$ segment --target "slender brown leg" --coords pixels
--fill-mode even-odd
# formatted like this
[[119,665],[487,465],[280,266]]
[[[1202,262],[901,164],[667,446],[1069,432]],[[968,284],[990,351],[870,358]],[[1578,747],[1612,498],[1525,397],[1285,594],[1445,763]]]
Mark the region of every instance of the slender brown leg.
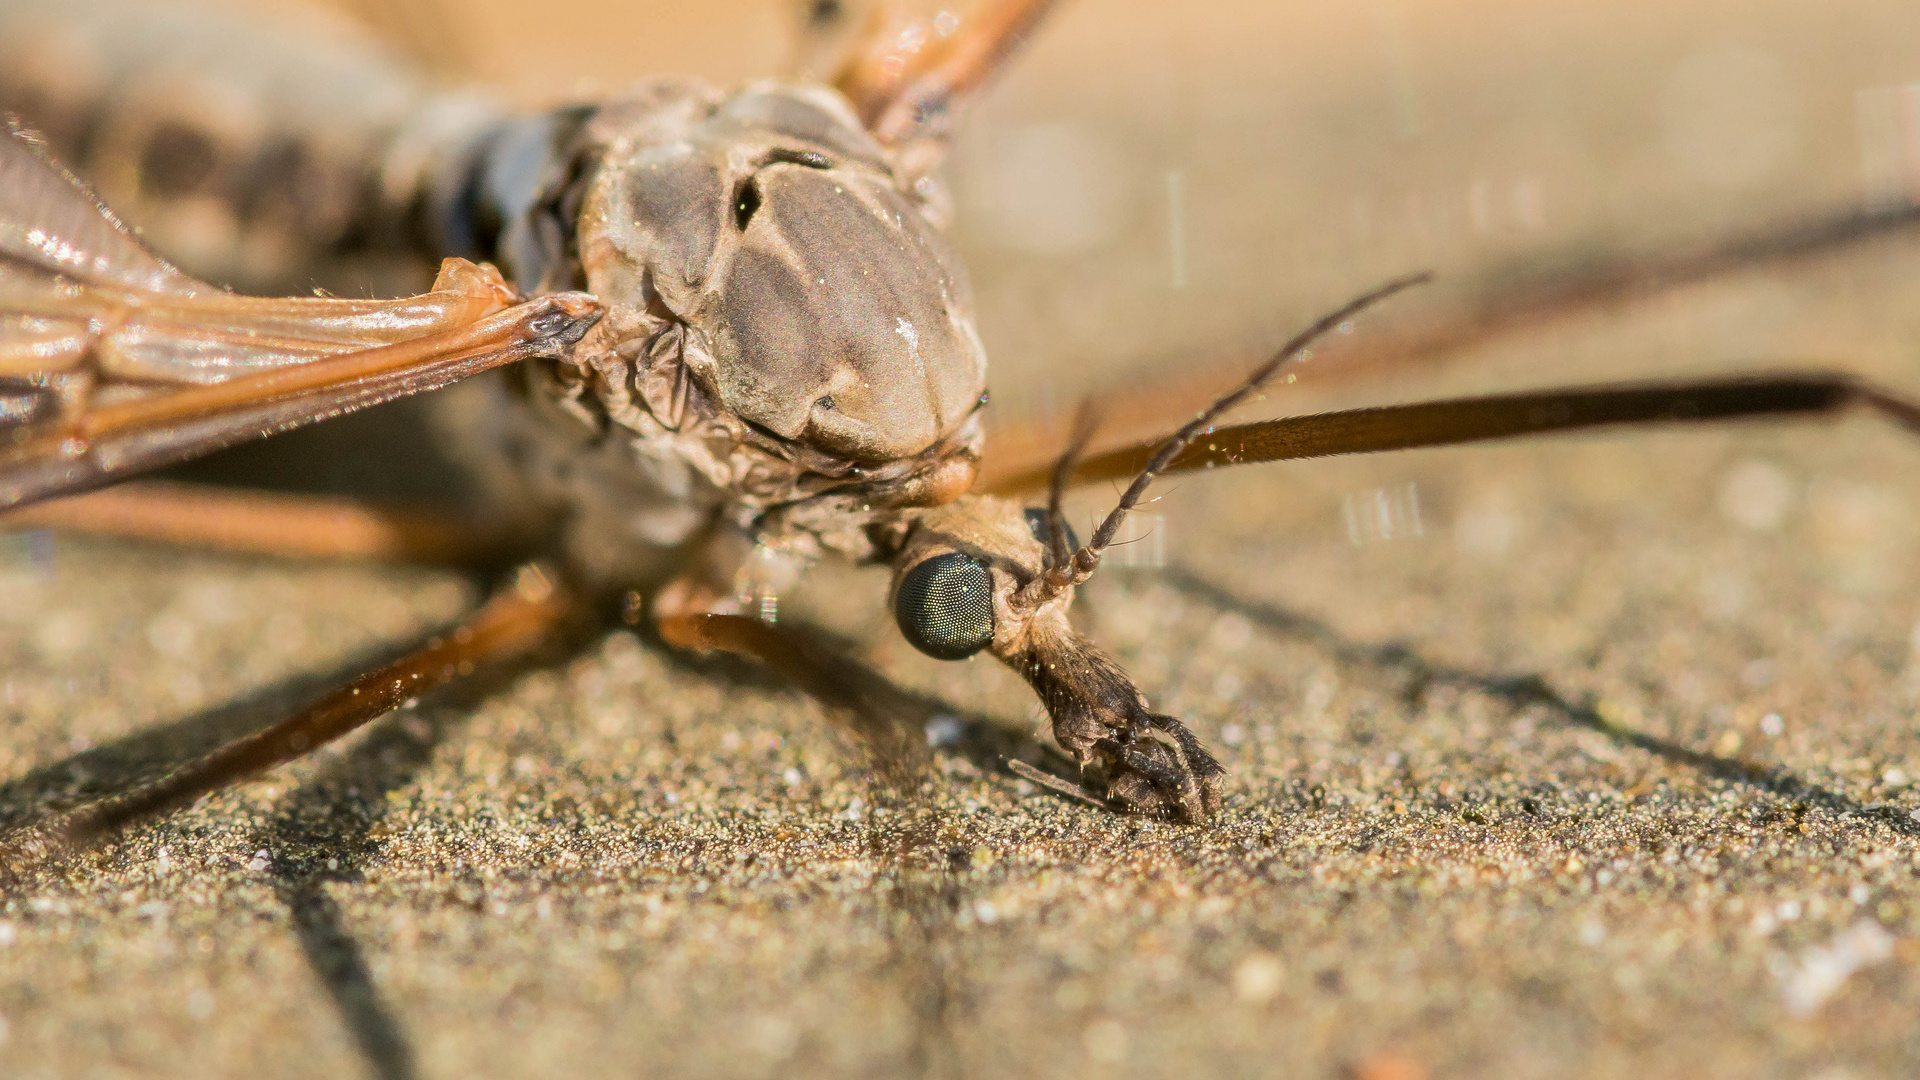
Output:
[[731,614],[685,613],[658,616],[655,624],[663,640],[677,648],[698,652],[719,651],[755,660],[824,702],[845,707],[859,707],[862,695],[850,666],[819,655],[817,650],[807,648],[796,634],[751,617]]
[[0,514],[0,532],[51,529],[227,551],[305,558],[364,559],[454,565],[499,564],[519,539],[506,530],[476,526],[449,515],[382,507],[345,499],[229,489],[154,481],[133,481],[99,491],[45,502]]
[[154,780],[32,826],[0,841],[0,870],[6,870],[90,842],[139,819],[162,813],[306,754],[361,727],[411,699],[445,685],[482,667],[520,659],[546,643],[579,608],[580,600],[534,565],[519,570],[512,584],[452,631],[433,639],[423,647],[332,692],[290,718],[263,731],[239,738]]
[[800,668],[804,661],[797,647],[774,627],[744,616],[704,613],[666,615],[657,619],[656,626],[663,640],[674,647],[695,652],[720,651],[757,660],[785,674],[806,675]]
[[938,134],[958,101],[990,79],[1055,5],[1058,0],[985,0],[964,14],[958,31],[949,38],[889,5],[881,5],[854,55],[834,80],[881,141],[895,144],[928,131]]
[[874,672],[838,650],[818,645],[793,630],[741,615],[681,612],[656,615],[655,625],[663,640],[677,648],[698,652],[720,651],[757,661],[829,707],[843,711],[883,767],[899,782],[910,778],[923,767],[928,755],[915,720],[924,721],[931,710],[926,702],[898,690]]
[[[1467,443],[1614,425],[1699,423],[1757,417],[1833,414],[1850,407],[1864,407],[1920,434],[1920,406],[1844,374],[1813,373],[1669,383],[1629,384],[1466,398],[1278,419],[1223,428],[1206,433],[1157,472],[1164,474],[1231,465]],[[1080,483],[1137,476],[1163,444],[1164,440],[1085,458],[1074,468],[1074,480]],[[1041,489],[1047,482],[1046,470],[997,485],[999,493]]]
[[884,142],[897,142],[931,124],[936,132],[953,110],[955,102],[991,79],[1058,0],[1001,0],[997,3],[983,4],[939,61],[907,85],[871,123],[874,134]]
[[[1527,328],[1666,295],[1678,288],[1744,272],[1788,268],[1878,239],[1890,239],[1920,229],[1920,206],[1845,207],[1828,215],[1778,222],[1726,240],[1646,257],[1626,257],[1565,270],[1501,275],[1529,282],[1455,303],[1434,314],[1387,321],[1364,334],[1327,341],[1317,346],[1314,363],[1293,369],[1303,387],[1351,384],[1452,355]],[[1099,395],[1102,430],[1091,448],[1096,455],[1171,431],[1239,383],[1256,357],[1184,363],[1181,374],[1138,388]],[[1058,459],[1069,437],[1063,426],[1034,423],[997,426],[989,432],[979,490],[1002,492],[1034,487],[1030,479]]]

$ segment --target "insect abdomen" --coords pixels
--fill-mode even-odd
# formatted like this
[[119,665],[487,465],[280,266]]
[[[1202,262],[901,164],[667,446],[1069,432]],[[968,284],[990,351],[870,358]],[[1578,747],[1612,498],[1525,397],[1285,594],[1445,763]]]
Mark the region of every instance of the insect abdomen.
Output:
[[91,0],[0,0],[0,109],[17,113],[156,249],[198,275],[252,290],[304,291],[317,285],[364,294],[415,288],[431,269],[436,239],[420,235],[430,177],[447,153],[499,121],[499,110],[479,97],[436,94],[410,69],[330,23],[257,23],[206,10]]

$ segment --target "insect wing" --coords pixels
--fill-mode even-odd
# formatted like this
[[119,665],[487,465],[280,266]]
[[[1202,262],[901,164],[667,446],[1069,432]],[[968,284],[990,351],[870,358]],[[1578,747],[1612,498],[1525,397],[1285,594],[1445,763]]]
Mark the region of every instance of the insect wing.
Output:
[[521,303],[494,269],[448,259],[432,292],[397,300],[242,297],[192,279],[149,252],[86,190],[49,160],[30,138],[17,131],[0,140],[0,508],[65,493],[410,394],[427,391],[514,360],[563,353],[599,315],[596,303],[581,294],[561,294]]
[[46,156],[33,136],[12,128],[0,145],[0,253],[9,277],[41,277],[83,285],[156,294],[189,295],[209,290],[139,246],[125,227],[75,180]]

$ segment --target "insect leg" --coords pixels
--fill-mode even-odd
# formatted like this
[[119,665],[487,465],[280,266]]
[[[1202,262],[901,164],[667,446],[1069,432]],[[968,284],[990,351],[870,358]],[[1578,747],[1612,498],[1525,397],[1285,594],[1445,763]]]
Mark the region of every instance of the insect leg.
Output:
[[[1525,273],[1522,266],[1482,279],[1490,283],[1518,278],[1528,283],[1518,287],[1477,286],[1478,296],[1453,300],[1434,313],[1398,318],[1362,334],[1322,343],[1315,363],[1297,371],[1303,385],[1326,386],[1379,378],[1417,363],[1428,371],[1439,358],[1455,356],[1518,331],[1585,314],[1628,307],[1695,284],[1768,269],[1787,270],[1879,240],[1896,239],[1920,230],[1920,206],[1850,207],[1819,216],[1788,219],[1700,246],[1648,256],[1624,256],[1567,269]],[[1245,379],[1231,358],[1184,365],[1182,377],[1155,380],[1149,388],[1103,392],[1098,397],[1103,432],[1090,448],[1096,455],[1173,429]],[[1030,422],[990,430],[978,490],[997,492],[1043,490],[1045,470],[1060,458],[1067,438],[1056,426]]]
[[903,786],[922,771],[930,757],[921,732],[935,713],[946,711],[938,702],[905,692],[839,649],[786,625],[772,625],[741,615],[681,611],[656,613],[654,622],[662,640],[677,648],[697,652],[720,651],[756,661],[842,715],[897,786]]
[[724,614],[693,613],[665,615],[656,619],[656,627],[663,640],[674,647],[691,651],[720,651],[756,660],[802,684],[807,690],[829,698],[838,697],[838,688],[824,683],[818,669],[809,664],[795,641],[772,626],[750,617]]
[[0,871],[90,842],[137,820],[170,810],[258,773],[300,757],[359,728],[418,696],[443,686],[481,666],[502,664],[524,657],[546,643],[581,607],[581,600],[535,565],[520,569],[512,583],[459,626],[405,656],[338,689],[281,723],[235,740],[156,779],[24,829],[0,841]]
[[920,20],[890,4],[880,5],[854,53],[834,81],[883,143],[898,144],[927,133],[943,133],[957,104],[992,78],[1056,4],[1055,0],[985,0],[949,26],[942,22],[957,17],[946,7]]
[[719,651],[755,660],[798,685],[801,689],[825,703],[865,713],[872,710],[869,684],[874,677],[844,657],[822,655],[823,651],[808,647],[795,633],[748,616],[706,613],[665,614],[655,619],[661,638],[676,648],[699,652]]
[[[1166,465],[1164,474],[1231,465],[1456,444],[1616,425],[1696,423],[1758,417],[1830,415],[1851,407],[1867,408],[1920,435],[1920,405],[1844,373],[1807,373],[1663,383],[1625,384],[1475,397],[1278,419],[1229,427],[1206,433]],[[1162,441],[1089,457],[1075,471],[1076,482],[1128,477],[1154,458]]]
[[359,559],[465,566],[505,564],[522,539],[508,530],[471,523],[454,516],[378,506],[347,499],[136,480],[87,494],[53,500],[0,514],[0,533],[36,529],[50,529],[208,549],[299,558]]

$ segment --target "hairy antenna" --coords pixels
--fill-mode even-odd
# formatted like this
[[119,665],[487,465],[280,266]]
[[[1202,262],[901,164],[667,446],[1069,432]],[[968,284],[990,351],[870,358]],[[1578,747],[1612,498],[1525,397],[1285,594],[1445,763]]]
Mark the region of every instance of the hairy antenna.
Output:
[[1434,274],[1425,271],[1386,282],[1324,315],[1288,341],[1234,390],[1221,397],[1166,441],[1126,489],[1115,508],[1104,518],[1091,540],[1068,559],[1063,558],[1065,532],[1060,507],[1065,488],[1092,435],[1092,412],[1083,407],[1071,443],[1053,472],[1049,503],[1050,546],[1055,552],[1052,567],[1033,584],[1039,589],[1031,598],[1036,604],[1091,576],[1126,515],[1136,507],[1157,475],[1223,416],[1265,385],[1287,362],[1350,317],[1408,288],[1429,282]]
[[1065,491],[1077,466],[1098,427],[1098,418],[1093,400],[1083,400],[1077,411],[1069,443],[1056,466],[1051,479],[1047,515],[1049,552],[1052,569],[1056,571],[1071,564],[1074,553],[1071,549],[1069,539],[1070,534],[1062,509]]

